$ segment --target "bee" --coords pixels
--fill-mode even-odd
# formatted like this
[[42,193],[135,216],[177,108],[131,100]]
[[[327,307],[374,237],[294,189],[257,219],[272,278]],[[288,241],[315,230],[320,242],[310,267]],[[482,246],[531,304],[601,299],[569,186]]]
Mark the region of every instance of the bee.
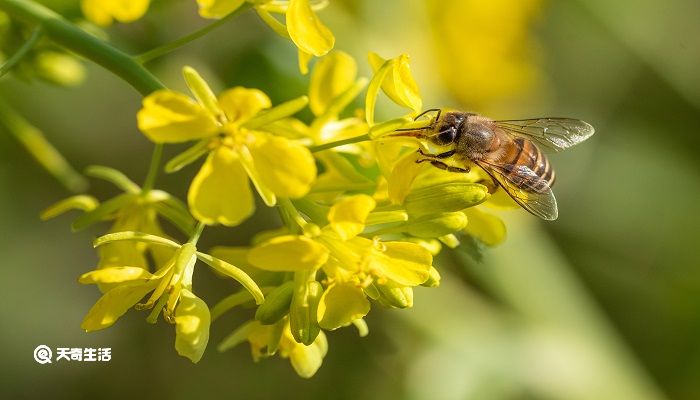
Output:
[[[399,129],[394,136],[409,136],[418,138],[444,149],[450,149],[436,154],[427,153],[420,148],[421,157],[416,162],[428,162],[437,167],[453,172],[470,172],[470,165],[475,165],[483,169],[493,180],[492,191],[501,186],[512,199],[529,212],[545,220],[555,220],[558,216],[557,203],[551,188],[555,180],[555,172],[545,154],[540,150],[539,145],[554,151],[561,151],[582,142],[594,134],[594,128],[589,124],[581,120],[565,118],[541,118],[518,120],[506,120],[496,121],[474,113],[459,111],[445,111],[438,109],[431,109],[420,114],[417,119],[429,113],[437,113],[427,126],[413,129]],[[465,167],[458,167],[445,162],[449,160],[454,160]]]

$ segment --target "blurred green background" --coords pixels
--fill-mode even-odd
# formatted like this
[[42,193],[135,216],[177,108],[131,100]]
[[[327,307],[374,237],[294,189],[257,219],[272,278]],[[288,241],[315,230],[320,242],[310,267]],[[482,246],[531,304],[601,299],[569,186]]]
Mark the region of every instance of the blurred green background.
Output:
[[[596,127],[598,133],[582,146],[552,157],[558,173],[557,193],[561,218],[546,224],[521,211],[502,211],[510,235],[504,244],[485,251],[482,261],[475,261],[463,251],[444,252],[436,262],[444,277],[440,289],[417,288],[413,310],[375,310],[369,315],[370,336],[360,339],[352,328],[329,334],[329,352],[320,371],[309,381],[297,377],[287,361],[274,358],[254,364],[245,345],[226,353],[217,353],[214,345],[245,319],[241,312],[230,313],[213,325],[209,350],[196,366],[173,350],[174,332],[169,324],[145,325],[142,313],[131,312],[110,329],[85,335],[79,328],[80,321],[99,295],[95,287],[78,285],[77,276],[93,268],[97,258],[89,243],[106,225],[72,235],[69,215],[42,224],[37,217],[41,209],[70,194],[29,156],[13,137],[0,129],[0,250],[3,274],[0,340],[4,356],[0,368],[0,398],[196,398],[539,399],[700,399],[700,213],[692,208],[700,199],[700,73],[700,3],[691,0],[551,1],[424,0],[407,3],[397,0],[332,1],[319,15],[337,36],[336,47],[355,55],[366,77],[370,72],[365,61],[368,50],[389,57],[408,52],[426,108],[449,106],[507,119],[543,116],[568,116],[586,120]],[[139,182],[145,175],[152,146],[136,129],[135,116],[141,97],[124,82],[88,62],[85,84],[68,90],[6,76],[0,80],[0,94],[44,133],[78,170],[97,163],[117,168]],[[169,87],[182,89],[181,65],[192,64],[218,89],[238,85],[261,88],[277,102],[305,94],[309,79],[298,74],[294,47],[274,34],[250,11],[208,36],[148,65]],[[193,0],[154,1],[146,18],[134,24],[112,26],[108,31],[114,44],[135,54],[204,26]],[[31,352],[39,344],[55,347],[112,347],[111,362],[35,364]],[[236,229],[208,229],[201,242],[205,248],[215,244],[245,244],[252,233],[279,223],[274,213],[260,207],[255,217]],[[205,272],[197,274],[195,286],[211,305],[232,291],[231,283]],[[189,168],[178,174],[160,176],[158,185],[183,198],[196,168]],[[70,18],[80,18],[76,1],[45,1]],[[117,193],[110,185],[92,181],[91,192],[103,200]],[[170,145],[166,157],[181,149]]]

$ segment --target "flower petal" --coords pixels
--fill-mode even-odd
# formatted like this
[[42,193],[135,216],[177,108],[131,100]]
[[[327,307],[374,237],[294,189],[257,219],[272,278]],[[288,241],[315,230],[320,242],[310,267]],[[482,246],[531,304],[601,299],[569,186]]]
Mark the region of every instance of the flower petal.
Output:
[[419,173],[423,168],[425,164],[416,162],[419,158],[419,152],[410,152],[396,162],[387,181],[388,185],[388,198],[395,204],[402,204],[410,191],[412,185]]
[[142,17],[146,12],[149,6],[149,0],[122,0],[118,1],[110,0],[83,0],[80,4],[85,17],[96,24],[104,26],[111,24],[114,18],[120,22],[125,23],[132,22]]
[[381,249],[374,252],[370,257],[370,270],[376,269],[383,276],[393,281],[400,286],[414,286],[419,285],[427,280],[430,275],[430,268],[432,264],[432,256],[429,251],[417,244],[406,242],[387,242],[380,244]]
[[333,51],[319,60],[315,65],[311,77],[309,91],[310,107],[313,113],[317,116],[325,112],[332,100],[349,88],[353,83],[357,74],[357,65],[354,59],[346,53],[341,51]]
[[204,18],[215,19],[219,19],[224,17],[240,7],[244,2],[246,0],[196,0],[199,7],[199,15]]
[[365,222],[370,212],[375,208],[376,204],[375,200],[369,196],[365,195],[355,195],[339,201],[332,206],[328,214],[328,221],[333,229],[343,240],[347,240],[357,235],[363,231],[365,226]]
[[267,187],[279,197],[298,198],[304,196],[309,190],[316,177],[317,170],[314,158],[307,148],[293,141],[279,137],[259,135],[258,139],[250,147],[255,166],[262,184]]
[[300,377],[309,378],[313,376],[320,367],[328,349],[328,344],[325,334],[321,331],[312,344],[308,346],[298,343],[293,338],[289,329],[285,329],[280,345],[280,355],[283,357],[289,357],[292,365],[294,369]]
[[118,1],[104,1],[105,4],[110,3],[111,13],[116,20],[123,23],[132,22],[141,18],[145,14],[148,9],[150,0],[122,0]]
[[140,280],[147,280],[152,278],[152,275],[148,271],[141,267],[111,267],[91,271],[80,276],[79,282],[83,284],[106,283],[113,283]]
[[248,254],[248,261],[255,266],[261,269],[271,271],[290,271],[309,270],[317,268],[325,263],[328,258],[328,251],[325,246],[305,236],[287,235],[274,238],[260,244],[252,248]]
[[286,22],[289,34],[292,40],[299,49],[317,56],[323,56],[334,47],[335,39],[333,34],[320,20],[314,12],[311,7],[308,0],[290,0],[288,9],[286,15]]
[[361,288],[354,284],[350,283],[333,283],[324,292],[320,300],[318,308],[318,321],[321,328],[328,330],[333,330],[350,324],[355,320],[363,317],[370,311],[370,304]]
[[245,171],[239,162],[237,154],[225,147],[219,147],[210,154],[202,167],[192,182],[188,194],[188,202],[193,216],[207,225],[219,223],[228,226],[234,226],[239,224],[254,212],[254,200]]
[[206,348],[209,337],[209,331],[211,319],[209,310],[205,302],[186,289],[182,289],[179,302],[175,312],[176,336],[175,346],[177,353],[188,358],[194,363],[197,363],[201,358]]
[[110,290],[101,297],[90,310],[81,323],[81,328],[88,332],[107,328],[113,324],[125,313],[149,292],[155,289],[159,282],[158,280],[147,281],[149,282],[128,283],[117,286]]
[[298,63],[299,69],[302,75],[304,75],[308,74],[309,70],[308,65],[311,60],[313,57],[313,55],[301,49],[298,49]]
[[506,227],[503,221],[495,215],[481,211],[478,207],[472,207],[463,211],[466,215],[468,219],[468,223],[464,231],[475,237],[487,245],[492,246],[498,245],[505,239],[506,233]]
[[[422,102],[417,85],[410,71],[409,57],[405,54],[402,54],[395,58],[391,69],[384,79],[382,86],[382,90],[397,104],[411,109],[415,112],[422,110]],[[369,53],[369,61],[374,71],[376,71],[387,61],[375,53]]]
[[159,90],[147,96],[143,101],[143,106],[137,115],[138,127],[151,141],[158,143],[177,143],[209,137],[215,135],[218,130],[214,116],[189,97],[181,93],[165,90]]
[[105,9],[103,3],[105,2],[102,0],[81,0],[81,10],[86,19],[96,24],[101,26],[105,26],[110,25],[113,21],[113,17],[109,11],[110,10]]
[[219,105],[222,109],[230,122],[239,124],[245,122],[262,110],[271,107],[272,103],[268,96],[263,92],[257,89],[252,89],[241,87],[236,87],[222,92],[218,97]]

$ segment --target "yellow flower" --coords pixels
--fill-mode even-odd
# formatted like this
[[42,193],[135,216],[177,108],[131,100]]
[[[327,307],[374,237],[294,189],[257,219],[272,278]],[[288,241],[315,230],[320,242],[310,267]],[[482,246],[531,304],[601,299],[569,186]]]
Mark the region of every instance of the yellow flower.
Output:
[[[260,17],[277,33],[292,40],[299,50],[299,65],[303,75],[308,72],[308,62],[312,56],[322,57],[333,48],[335,41],[334,35],[320,20],[314,11],[315,8],[325,7],[326,2],[316,2],[312,3],[308,0],[297,0],[281,1],[261,0],[255,1],[247,0],[253,4]],[[198,0],[200,17],[217,19],[222,18],[241,7],[246,0]],[[271,15],[271,13],[284,14],[286,25]]]
[[98,25],[105,26],[110,25],[115,20],[122,23],[128,23],[140,19],[146,12],[149,6],[150,0],[82,0],[81,5],[82,11],[86,18]]
[[411,109],[415,112],[419,112],[422,108],[422,102],[417,85],[410,71],[409,56],[405,54],[400,55],[394,59],[390,60],[386,60],[375,53],[369,53],[369,62],[376,74],[383,68],[387,68],[386,76],[382,81],[382,90],[397,104]]
[[297,342],[292,335],[289,321],[286,317],[274,324],[264,325],[257,321],[251,321],[242,326],[222,341],[218,348],[219,351],[225,351],[245,341],[249,342],[253,358],[255,362],[278,353],[283,358],[289,358],[291,365],[300,377],[311,378],[319,369],[328,350],[328,344],[325,334],[321,331],[311,344],[305,345]]
[[[262,293],[253,280],[241,270],[221,260],[204,253],[198,252],[194,244],[188,243],[180,245],[166,238],[135,232],[121,232],[106,235],[96,240],[96,246],[133,241],[141,241],[174,249],[174,255],[152,274],[142,268],[127,265],[102,268],[83,274],[78,281],[84,284],[111,284],[115,285],[101,297],[84,318],[81,328],[88,332],[107,328],[113,324],[132,307],[143,310],[155,307],[149,320],[154,321],[162,309],[166,321],[176,324],[176,336],[175,347],[177,352],[196,363],[201,359],[207,344],[209,335],[210,313],[207,304],[192,293],[192,281],[195,264],[199,258],[218,272],[237,280],[247,289],[259,304],[263,301]],[[138,303],[147,293],[151,293],[146,302]]]
[[[114,221],[108,233],[127,231],[135,231],[163,237],[167,237],[162,228],[158,217],[164,218],[185,233],[190,234],[194,228],[195,222],[184,205],[176,198],[161,190],[144,190],[119,171],[104,166],[92,166],[87,168],[86,174],[112,183],[125,192],[100,204],[95,198],[90,206],[85,207],[85,196],[77,196],[64,200],[42,212],[42,219],[54,217],[72,208],[80,208],[87,211],[73,222],[72,229],[79,230],[109,219]],[[138,267],[148,271],[150,267],[149,258],[157,265],[161,265],[171,258],[173,253],[172,249],[143,242],[114,242],[100,246],[98,268],[122,266]],[[114,284],[100,283],[100,290],[105,291],[115,286]]]
[[285,271],[314,271],[322,267],[327,277],[328,286],[320,297],[315,318],[322,329],[335,329],[349,324],[367,314],[369,308],[368,295],[373,298],[385,300],[385,304],[398,307],[411,307],[411,287],[424,283],[429,277],[432,264],[432,254],[417,243],[394,241],[384,242],[357,236],[364,230],[366,221],[376,204],[371,197],[364,195],[355,195],[339,201],[330,208],[327,217],[329,223],[314,234],[315,229],[306,229],[308,235],[284,235],[266,241],[252,248],[247,259],[255,266],[264,270]]
[[192,215],[206,224],[238,225],[254,212],[254,200],[249,184],[249,178],[267,206],[276,205],[277,197],[296,198],[304,196],[309,190],[316,176],[316,165],[313,157],[306,147],[294,141],[265,132],[264,126],[296,112],[308,102],[306,98],[297,99],[269,110],[271,103],[268,97],[260,90],[238,87],[224,91],[217,98],[193,68],[185,67],[184,72],[185,78],[197,101],[184,94],[166,90],[158,91],[146,97],[137,117],[139,128],[148,138],[157,143],[171,143],[199,140],[193,151],[184,152],[186,160],[173,169],[178,169],[208,152],[208,157],[191,184],[188,194],[188,201]]

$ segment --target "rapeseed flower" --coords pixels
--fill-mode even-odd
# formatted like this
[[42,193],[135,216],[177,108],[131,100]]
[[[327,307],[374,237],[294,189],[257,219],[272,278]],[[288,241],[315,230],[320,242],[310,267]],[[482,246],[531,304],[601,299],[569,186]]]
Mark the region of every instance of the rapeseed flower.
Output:
[[249,180],[268,206],[276,205],[277,197],[296,198],[304,196],[309,190],[316,176],[316,167],[313,157],[307,148],[295,141],[266,132],[264,126],[294,113],[307,104],[307,98],[303,97],[271,109],[271,100],[261,90],[236,87],[225,91],[217,97],[194,69],[185,66],[184,77],[197,100],[184,94],[168,90],[160,90],[146,97],[137,116],[139,128],[148,138],[157,143],[173,143],[199,140],[195,146],[169,164],[171,171],[176,171],[205,154],[209,156],[192,182],[188,194],[188,201],[191,212],[199,220],[206,224],[238,225],[252,214],[255,206]]
[[249,342],[253,359],[257,362],[264,358],[278,353],[283,358],[288,358],[292,366],[299,376],[306,378],[312,377],[320,367],[328,349],[328,344],[325,334],[321,331],[311,344],[307,345],[297,342],[291,334],[289,319],[285,317],[274,324],[265,325],[257,321],[251,321],[239,328],[220,343],[218,351],[225,351],[245,341]]
[[[111,168],[100,166],[91,166],[86,171],[87,175],[109,181],[123,191],[123,193],[101,203],[96,199],[83,195],[75,196],[62,201],[42,212],[42,219],[52,218],[70,209],[80,209],[86,212],[76,219],[71,227],[75,230],[81,230],[104,220],[113,221],[108,233],[134,231],[168,238],[161,226],[159,217],[167,220],[186,234],[190,234],[194,228],[194,221],[183,204],[176,198],[161,190],[144,190],[122,173]],[[143,242],[123,242],[119,241],[102,245],[98,249],[99,259],[98,268],[129,266],[147,271],[152,270],[149,258],[157,265],[161,265],[172,256],[172,249]],[[115,286],[108,283],[100,283],[100,288],[104,291]]]
[[[162,309],[166,321],[176,325],[176,336],[175,347],[179,354],[184,356],[196,363],[201,359],[208,341],[211,316],[207,304],[193,293],[192,282],[195,264],[198,259],[204,262],[219,273],[237,280],[248,290],[257,303],[263,302],[263,294],[253,280],[241,270],[221,260],[197,251],[195,244],[191,241],[181,245],[166,238],[135,232],[120,232],[103,236],[95,241],[95,246],[121,242],[138,241],[166,247],[173,251],[173,255],[152,274],[143,268],[126,265],[102,268],[83,274],[78,281],[84,284],[110,284],[115,285],[101,297],[84,318],[81,327],[88,332],[107,328],[113,324],[132,307],[142,310],[154,308],[149,320],[153,323]],[[151,293],[145,303],[138,303],[149,293]]]
[[[401,308],[412,307],[412,287],[422,284],[429,278],[432,265],[432,254],[416,243],[370,239],[360,236],[365,227],[366,220],[375,206],[375,201],[367,195],[355,195],[339,201],[330,208],[327,215],[328,224],[322,228],[306,227],[304,235],[284,235],[272,238],[252,248],[247,256],[251,264],[263,270],[276,271],[291,271],[304,273],[314,281],[313,276],[321,268],[326,277],[326,287],[318,299],[316,315],[311,315],[320,328],[331,330],[347,325],[367,314],[370,307],[368,297],[381,300],[385,304]],[[293,325],[295,314],[293,300],[290,315]]]
[[112,24],[115,20],[122,23],[127,23],[135,21],[141,18],[147,11],[149,6],[150,0],[81,0],[81,6],[82,12],[87,19],[96,24],[102,26],[106,26]]
[[[299,67],[304,75],[308,72],[308,63],[312,56],[320,57],[326,54],[334,47],[335,37],[328,27],[323,24],[314,11],[327,5],[327,1],[317,1],[313,3],[309,0],[272,1],[268,0],[247,0],[254,5],[256,11],[264,22],[270,26],[274,31],[284,37],[288,38],[297,46],[299,54]],[[205,18],[212,18],[217,19],[222,18],[241,7],[246,0],[197,0],[200,15]],[[271,14],[284,14],[286,23],[281,22]]]

